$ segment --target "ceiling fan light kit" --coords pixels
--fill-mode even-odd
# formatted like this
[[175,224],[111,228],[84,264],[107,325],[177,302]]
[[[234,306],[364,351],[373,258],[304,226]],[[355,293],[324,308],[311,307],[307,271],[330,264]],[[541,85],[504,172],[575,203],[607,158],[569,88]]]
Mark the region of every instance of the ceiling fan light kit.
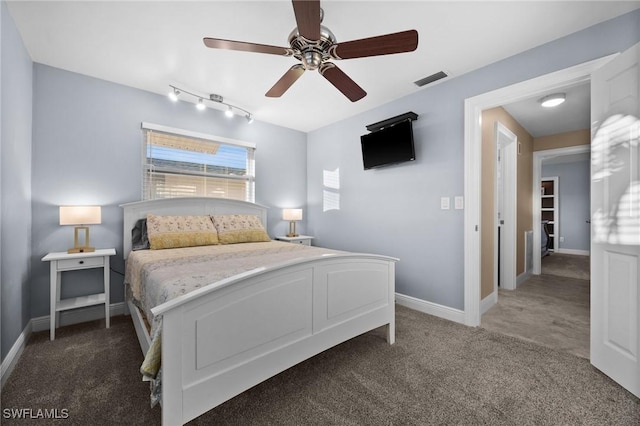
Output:
[[199,99],[195,107],[201,111],[206,109],[207,106],[205,100],[226,106],[225,117],[232,118],[236,113],[235,109],[241,113],[237,115],[243,115],[250,125],[253,121],[253,114],[246,110],[237,106],[224,102],[224,98],[220,95],[216,94],[212,94],[205,96],[187,91],[174,86],[170,85],[171,90],[168,94],[169,99],[175,102],[179,101],[179,96],[183,94]]
[[291,87],[304,72],[316,70],[351,101],[355,102],[366,96],[366,92],[331,61],[409,52],[416,50],[418,43],[418,34],[416,30],[411,30],[339,43],[333,33],[321,23],[324,17],[319,0],[292,0],[297,27],[292,30],[288,38],[290,47],[279,47],[254,43],[204,37],[203,42],[209,48],[221,49],[288,56],[292,56],[302,62],[291,67],[266,93],[266,97],[280,97]]

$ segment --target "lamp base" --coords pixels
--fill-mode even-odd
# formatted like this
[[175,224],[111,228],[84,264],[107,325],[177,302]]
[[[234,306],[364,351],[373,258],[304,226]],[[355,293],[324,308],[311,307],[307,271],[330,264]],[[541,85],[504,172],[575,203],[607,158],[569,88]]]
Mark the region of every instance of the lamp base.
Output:
[[[72,253],[84,253],[95,252],[95,247],[88,246],[89,240],[89,228],[86,226],[78,226],[74,228],[74,247],[67,250],[67,253],[71,254]],[[82,242],[86,245],[81,245],[80,236],[80,231],[84,231],[84,241]]]
[[300,234],[296,233],[296,226],[295,221],[290,221],[289,231],[290,232],[285,235],[288,237],[298,237],[299,235]]
[[95,247],[84,246],[82,247],[77,247],[71,248],[67,250],[67,253],[71,254],[74,253],[84,253],[95,252]]

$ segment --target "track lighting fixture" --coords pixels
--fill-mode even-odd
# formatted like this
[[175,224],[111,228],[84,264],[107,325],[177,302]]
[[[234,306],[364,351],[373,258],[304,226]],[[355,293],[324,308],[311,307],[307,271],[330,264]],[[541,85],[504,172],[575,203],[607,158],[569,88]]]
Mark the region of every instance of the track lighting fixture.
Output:
[[230,118],[234,116],[237,111],[243,113],[248,123],[253,123],[253,116],[249,111],[231,104],[224,102],[222,95],[212,94],[204,96],[198,94],[192,93],[183,89],[178,88],[175,86],[170,85],[171,90],[168,94],[168,97],[173,101],[177,101],[180,95],[187,95],[198,99],[196,106],[197,110],[202,110],[206,109],[207,105],[204,101],[211,101],[212,103],[219,104],[226,106],[225,115]]

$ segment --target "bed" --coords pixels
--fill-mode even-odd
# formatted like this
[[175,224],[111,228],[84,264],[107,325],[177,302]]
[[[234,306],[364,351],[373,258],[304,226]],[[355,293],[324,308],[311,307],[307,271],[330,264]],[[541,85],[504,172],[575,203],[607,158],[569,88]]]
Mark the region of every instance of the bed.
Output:
[[[393,344],[395,337],[395,258],[378,255],[320,250],[316,253],[305,251],[303,255],[256,265],[239,273],[207,284],[151,308],[151,314],[161,325],[162,391],[161,398],[163,425],[182,425],[261,382],[327,349],[373,329],[385,326],[387,343]],[[132,250],[132,230],[139,220],[150,215],[246,215],[257,216],[266,229],[267,208],[253,203],[213,198],[181,198],[124,203],[123,254],[126,261]],[[145,355],[152,343],[142,310],[130,296],[132,290],[127,288],[127,310],[131,315],[142,350]],[[246,250],[234,243],[235,250]],[[294,245],[280,242],[272,244]]]

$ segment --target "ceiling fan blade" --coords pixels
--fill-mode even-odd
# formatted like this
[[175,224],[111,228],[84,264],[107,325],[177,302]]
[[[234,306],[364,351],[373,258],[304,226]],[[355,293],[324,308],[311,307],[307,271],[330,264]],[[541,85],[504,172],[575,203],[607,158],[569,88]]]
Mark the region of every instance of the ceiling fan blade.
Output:
[[356,102],[366,96],[366,92],[356,83],[334,64],[329,62],[324,62],[319,68],[320,73],[352,102]]
[[294,53],[290,48],[267,45],[245,42],[211,38],[204,38],[203,41],[207,47],[212,48],[231,50],[280,55],[286,56],[290,56]]
[[320,0],[292,0],[295,15],[299,34],[309,40],[320,40],[320,27],[321,21]]
[[417,48],[418,42],[418,33],[415,29],[401,32],[378,36],[334,44],[329,50],[329,55],[334,59],[349,59],[400,53],[413,51]]
[[275,84],[264,96],[271,97],[279,97],[283,95],[297,80],[305,71],[304,67],[300,64],[296,64],[289,69]]

